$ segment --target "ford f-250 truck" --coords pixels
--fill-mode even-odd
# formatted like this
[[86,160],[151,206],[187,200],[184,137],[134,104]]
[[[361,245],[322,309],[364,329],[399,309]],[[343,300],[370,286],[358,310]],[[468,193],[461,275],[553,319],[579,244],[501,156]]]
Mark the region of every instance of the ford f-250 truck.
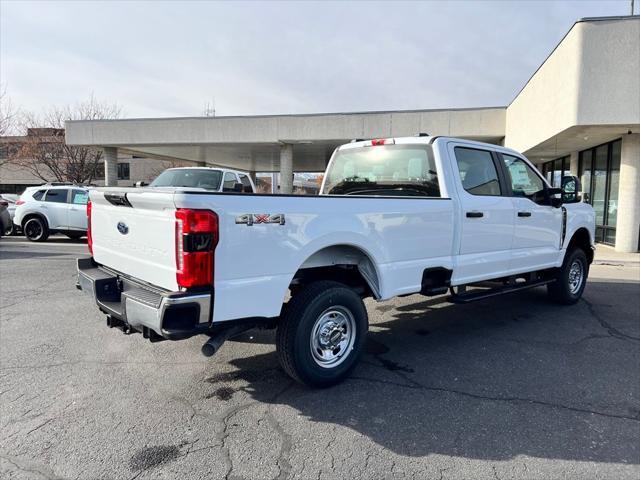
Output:
[[101,188],[90,192],[88,244],[92,257],[78,260],[78,286],[93,297],[99,309],[107,315],[107,326],[120,328],[125,333],[140,332],[151,341],[184,339],[199,334],[210,336],[201,351],[212,356],[225,340],[255,326],[276,328],[277,351],[283,369],[296,380],[311,386],[330,386],[347,376],[363,351],[368,325],[365,296],[381,301],[408,294],[439,295],[449,292],[452,302],[466,302],[545,284],[551,299],[562,304],[574,304],[582,295],[593,256],[594,212],[590,205],[580,202],[578,178],[564,177],[561,189],[552,189],[528,160],[514,150],[459,138],[420,136],[356,141],[337,148],[330,160],[319,196],[215,193],[185,188]]

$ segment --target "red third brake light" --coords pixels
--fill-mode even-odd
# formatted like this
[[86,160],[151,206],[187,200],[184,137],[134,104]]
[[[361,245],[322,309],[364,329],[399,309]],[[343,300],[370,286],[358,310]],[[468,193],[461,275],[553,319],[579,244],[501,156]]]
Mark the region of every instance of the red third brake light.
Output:
[[185,288],[212,286],[213,281],[214,263],[214,251],[218,241],[218,218],[216,214],[208,210],[182,209],[176,209],[175,216],[176,278],[179,286]]
[[87,215],[87,243],[90,254],[93,255],[93,247],[91,225],[91,220],[92,204],[90,200],[87,203],[86,207]]
[[371,146],[380,146],[384,145],[395,144],[395,140],[391,138],[392,139],[375,139],[371,140]]

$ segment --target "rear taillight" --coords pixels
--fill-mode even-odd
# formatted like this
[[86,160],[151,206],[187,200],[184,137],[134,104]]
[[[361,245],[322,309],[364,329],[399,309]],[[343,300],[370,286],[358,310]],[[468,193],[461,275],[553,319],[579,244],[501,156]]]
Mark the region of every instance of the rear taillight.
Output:
[[178,285],[183,288],[188,288],[209,286],[213,285],[214,259],[214,251],[218,241],[218,218],[216,214],[208,210],[176,209],[175,216],[176,275]]
[[21,205],[22,205],[26,202],[24,200],[18,199],[15,203],[16,206]]
[[9,203],[6,201],[4,201],[0,200],[0,206],[8,207]]
[[89,200],[86,206],[87,216],[87,242],[89,251],[92,256],[93,254],[92,236],[91,225],[92,202]]

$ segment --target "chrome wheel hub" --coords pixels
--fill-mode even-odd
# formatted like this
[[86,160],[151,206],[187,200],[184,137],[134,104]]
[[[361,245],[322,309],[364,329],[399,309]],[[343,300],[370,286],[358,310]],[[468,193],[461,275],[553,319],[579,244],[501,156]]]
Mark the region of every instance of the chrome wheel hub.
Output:
[[568,282],[569,290],[571,294],[576,294],[580,289],[582,285],[584,277],[584,270],[581,262],[575,260],[571,265],[569,271],[568,278]]
[[311,331],[310,346],[314,361],[320,366],[324,368],[332,368],[342,363],[348,356],[353,347],[355,340],[355,320],[351,312],[344,307],[338,306],[333,306],[323,312],[316,321]]

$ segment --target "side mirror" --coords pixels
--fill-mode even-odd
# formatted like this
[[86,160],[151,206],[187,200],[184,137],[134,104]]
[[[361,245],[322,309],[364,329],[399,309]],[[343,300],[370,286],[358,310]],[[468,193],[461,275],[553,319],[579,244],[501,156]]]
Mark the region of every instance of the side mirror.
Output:
[[563,203],[575,203],[580,202],[580,194],[581,186],[579,178],[575,176],[563,176],[561,183],[561,198]]
[[135,187],[140,188],[138,187],[143,187],[148,185],[148,183],[143,181],[139,181],[134,183]]

